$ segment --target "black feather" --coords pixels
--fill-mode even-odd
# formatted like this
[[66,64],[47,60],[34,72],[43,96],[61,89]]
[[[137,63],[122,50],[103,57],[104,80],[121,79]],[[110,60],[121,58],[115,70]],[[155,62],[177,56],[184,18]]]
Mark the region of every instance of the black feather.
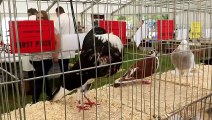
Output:
[[86,50],[91,48],[92,50],[94,47],[94,35],[98,35],[105,34],[107,33],[105,29],[100,27],[96,27],[92,29],[87,33],[87,34],[84,39],[82,47],[83,50]]
[[[123,61],[122,60],[122,54],[117,47],[113,47],[109,41],[103,41],[93,35],[93,31],[97,34],[104,34],[107,32],[102,28],[98,27],[93,29],[85,36],[82,49],[80,56],[80,58],[74,65],[71,70],[71,71],[78,70],[86,68],[94,67],[95,68],[80,71],[68,74],[65,74],[65,81],[61,80],[61,86],[66,89],[68,90],[72,90],[80,87],[87,82],[87,80],[91,79],[92,78],[107,76],[115,74],[119,69],[121,65],[121,63],[120,64],[112,65],[109,63],[114,63]],[[101,66],[99,65],[108,65],[103,67],[97,68],[97,66]],[[94,43],[95,41],[95,45],[94,47]]]
[[204,59],[200,60],[200,62],[206,65],[212,65],[212,58],[208,59]]

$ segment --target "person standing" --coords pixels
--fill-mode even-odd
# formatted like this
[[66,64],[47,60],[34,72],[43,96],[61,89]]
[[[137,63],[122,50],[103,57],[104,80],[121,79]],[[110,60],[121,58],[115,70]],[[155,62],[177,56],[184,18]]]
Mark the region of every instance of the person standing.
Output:
[[77,25],[78,29],[78,33],[83,33],[83,31],[84,27],[80,24],[80,22],[79,20]]
[[[53,64],[53,61],[56,62],[57,62],[58,57],[57,54],[54,53],[52,58],[52,53],[48,52],[41,52],[43,53],[38,53],[32,54],[30,63],[31,62],[35,70],[35,76],[37,77],[47,75],[49,71]],[[44,92],[45,92],[47,96],[46,100],[51,99],[52,95],[52,91],[50,87],[49,82],[47,78],[47,77],[43,78],[39,78],[34,80],[34,89],[32,99],[33,103],[34,103],[38,102],[40,95],[42,92],[43,86],[43,82],[44,84]],[[44,11],[41,10],[36,16],[36,20],[49,20],[48,14]],[[56,50],[61,49],[57,46],[60,46],[60,39],[57,33],[58,32],[55,32],[55,36]],[[53,57],[53,60],[52,59]]]
[[[22,68],[24,72],[24,73],[28,74],[23,76],[27,78],[32,78],[33,76],[34,67],[32,65],[29,61],[30,61],[30,54],[28,53],[23,53],[22,56]],[[37,10],[35,8],[31,8],[27,10],[28,18],[28,20],[36,20],[36,18]],[[28,95],[32,94],[32,89],[30,89],[34,86],[33,85],[32,81],[25,81],[24,84],[24,88],[26,92],[26,94],[30,94]]]
[[36,20],[36,14],[39,12],[34,8],[30,8],[30,10],[29,8],[27,12],[28,14],[29,20]]
[[62,47],[65,45],[62,45],[68,43],[63,39],[63,35],[71,34],[75,34],[74,23],[73,24],[73,19],[71,15],[66,14],[63,8],[64,7],[58,6],[55,11],[57,15],[58,18],[57,19],[55,22],[55,27],[56,29],[59,33],[61,37],[61,49],[62,53],[58,53],[59,55],[58,54],[59,62],[58,60],[61,72],[65,72],[68,71],[69,65],[68,67],[69,63],[69,59],[71,58],[71,54],[69,53],[72,51],[67,51],[66,48]]

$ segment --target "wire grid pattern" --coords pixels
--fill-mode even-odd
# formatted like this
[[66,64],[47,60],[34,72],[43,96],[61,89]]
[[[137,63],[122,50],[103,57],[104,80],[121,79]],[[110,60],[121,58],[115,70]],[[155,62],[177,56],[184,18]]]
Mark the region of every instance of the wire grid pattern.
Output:
[[[117,79],[123,75],[124,73],[135,61],[145,59],[143,58],[148,52],[138,49],[132,42],[128,42],[125,46],[125,52],[122,63],[123,64],[121,70],[114,76],[110,76],[106,78],[97,78],[93,84],[93,89],[88,92],[88,95],[99,104],[101,105],[93,108],[89,111],[78,112],[76,108],[76,94],[74,93],[57,102],[53,103],[46,101],[45,95],[42,95],[40,102],[32,106],[30,96],[26,95],[24,84],[25,82],[40,78],[50,77],[54,79],[62,74],[68,74],[75,71],[61,72],[56,70],[56,66],[54,63],[52,70],[48,75],[34,78],[25,78],[22,69],[21,59],[22,55],[21,53],[13,54],[4,51],[8,51],[7,42],[4,49],[2,48],[1,62],[0,95],[1,116],[0,120],[15,119],[34,119],[33,113],[38,117],[37,119],[94,119],[145,119],[176,119],[177,117],[185,119],[195,117],[199,119],[210,119],[205,113],[210,106],[211,102],[211,65],[200,65],[200,60],[211,57],[211,43],[210,45],[211,36],[208,38],[193,39],[190,47],[195,55],[196,68],[191,77],[175,77],[172,73],[173,67],[170,61],[171,52],[179,45],[179,41],[173,42],[173,40],[160,41],[156,41],[155,47],[159,49],[160,55],[159,57],[160,65],[157,73],[145,79],[149,79],[153,82],[150,85],[140,84],[140,82],[132,84],[127,84],[118,88],[115,88],[110,85]],[[138,22],[142,19],[140,16],[145,15],[168,13],[170,18],[176,20],[176,26],[178,26],[178,32],[186,32],[185,40],[189,39],[189,29],[192,21],[198,21],[203,22],[202,29],[206,29],[211,28],[211,13],[211,1],[189,0],[168,0],[170,1],[163,0],[149,1],[125,0],[109,0],[93,1],[95,0],[85,1],[80,1],[84,3],[83,7],[83,15],[80,19],[78,14],[76,17],[76,21],[81,21],[87,27],[86,32],[93,27],[92,20],[90,13],[99,14],[102,4],[104,8],[105,19],[114,19],[115,16],[127,16],[131,15],[132,22],[135,27],[131,30],[128,30],[129,34],[129,38],[132,38],[139,24]],[[6,11],[1,11],[1,20],[8,15],[10,20],[17,17],[14,13],[18,12],[14,8],[20,9],[15,5],[19,1],[3,1],[2,6],[9,4],[9,11],[9,16]],[[71,15],[70,6],[68,1],[60,1],[62,4],[53,4],[53,1],[36,1],[38,9],[41,9],[42,4],[46,3],[51,10],[51,5],[55,6],[62,5],[70,16]],[[20,1],[26,3],[27,9],[31,1]],[[81,13],[82,11],[77,11],[77,4],[75,4],[76,13]],[[132,11],[137,14],[132,15],[130,11]],[[139,9],[140,6],[146,6],[142,9]],[[70,63],[74,64],[76,60],[75,60]],[[116,3],[116,7],[110,7],[114,5]],[[49,13],[50,17],[54,13]],[[90,12],[86,11],[89,7]],[[110,13],[116,13],[114,16]],[[59,112],[53,109],[59,109]],[[30,112],[32,111],[36,112],[37,114]],[[7,24],[6,20],[3,24]],[[119,26],[120,30],[123,26]],[[122,34],[121,29],[119,34]],[[146,48],[141,46],[141,49]],[[51,117],[53,113],[55,116]],[[73,3],[79,3],[76,1]]]

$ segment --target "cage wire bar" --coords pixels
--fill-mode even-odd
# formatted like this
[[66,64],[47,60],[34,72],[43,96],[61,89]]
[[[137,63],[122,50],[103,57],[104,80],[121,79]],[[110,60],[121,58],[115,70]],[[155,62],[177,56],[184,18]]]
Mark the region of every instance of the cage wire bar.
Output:
[[[211,51],[212,47],[211,42],[212,0],[84,0],[72,1],[74,10],[74,17],[69,0],[61,0],[45,1],[39,0],[35,1],[21,0],[2,0],[0,3],[1,39],[4,42],[1,44],[0,71],[0,120],[39,119],[51,120],[56,119],[63,119],[67,120],[74,119],[87,119],[91,120],[96,119],[117,119],[150,120],[154,119],[171,120],[187,120],[191,119],[204,120],[210,120],[212,113],[211,102],[212,92],[212,68]],[[27,54],[21,53],[21,49],[20,44],[17,44],[18,53],[11,51],[16,45],[13,36],[19,41],[20,37],[18,33],[14,34],[7,31],[14,29],[7,24],[13,20],[15,24],[15,32],[19,30],[18,25],[18,21],[25,20],[29,20],[26,9],[35,8],[39,11],[44,9],[48,14],[50,20],[57,21],[55,10],[58,6],[62,6],[68,16],[69,26],[79,21],[84,26],[83,33],[78,32],[78,28],[76,28],[75,38],[77,49],[72,49],[68,50],[70,59],[69,64],[70,69],[78,60],[80,68],[76,70],[60,71],[58,63],[51,61],[52,67],[46,76],[43,71],[42,76],[35,76],[35,70],[33,73],[33,77],[29,77],[23,69],[23,57],[27,56],[30,58],[40,53],[33,53]],[[108,64],[98,65],[98,43],[92,42],[95,61],[93,66],[88,68],[83,68],[81,57],[82,51],[81,47],[83,38],[92,28],[96,27],[96,21],[98,26],[103,27],[109,33],[117,34],[124,44],[124,48],[121,53],[121,62],[112,63],[109,59]],[[68,86],[64,81],[68,79],[65,75],[72,74],[77,72],[81,75],[79,81],[82,82],[83,78],[82,73],[91,70],[95,70],[94,82],[84,90],[82,88],[71,92],[70,94],[55,102],[47,100],[45,83],[45,79],[48,78],[51,85],[52,92],[56,90],[60,81],[63,81],[63,86]],[[180,44],[183,39],[189,42],[189,46],[195,58],[195,67],[188,76],[184,75],[177,76],[171,58],[173,52]],[[32,93],[26,93],[29,89],[33,90],[29,83],[34,83],[37,79],[42,79],[42,95],[37,103],[32,104]],[[174,25],[174,37],[166,39],[161,39],[154,36],[157,33],[163,36],[163,32],[159,33],[158,30],[164,31],[165,26],[170,34],[171,21],[168,21],[166,26],[161,22],[157,23],[158,20],[172,20]],[[79,111],[77,107],[79,99],[83,104],[86,100],[84,94],[97,104],[87,110],[83,110]],[[97,71],[108,66],[110,73],[114,65],[122,64],[116,74],[98,77],[101,71]],[[149,52],[155,48],[158,52],[159,68],[148,65],[150,58],[156,58],[152,56],[148,56]],[[120,87],[113,86],[118,80],[123,79],[132,72],[136,72],[131,77],[136,78],[131,81],[127,80],[120,82]],[[145,36],[139,40],[142,42],[137,46],[135,42],[135,36],[139,29]],[[41,47],[42,64],[41,65],[44,72],[45,66],[43,58],[46,52],[43,52]],[[147,68],[152,70],[151,75],[144,78],[137,78],[148,73]],[[139,68],[139,61],[143,61],[142,63],[141,74],[133,70]],[[64,50],[50,51],[50,53],[58,52],[63,55]],[[114,52],[109,49],[108,53],[110,59]],[[39,41],[42,46],[42,32],[39,32],[41,37]],[[180,58],[178,63],[182,64],[185,60]],[[107,48],[115,47],[109,42]],[[142,81],[151,81],[148,85]],[[112,39],[109,34],[106,39]],[[69,28],[69,34],[73,34]],[[159,24],[164,27],[158,28]],[[117,21],[117,25],[112,23]],[[67,92],[64,88],[63,93]],[[73,23],[73,17],[76,19]],[[94,41],[98,38],[92,38]],[[144,20],[143,25],[140,23]],[[124,30],[126,27],[126,34]],[[126,36],[125,40],[122,39]],[[126,74],[130,69],[131,71]],[[122,25],[123,23],[127,26]]]

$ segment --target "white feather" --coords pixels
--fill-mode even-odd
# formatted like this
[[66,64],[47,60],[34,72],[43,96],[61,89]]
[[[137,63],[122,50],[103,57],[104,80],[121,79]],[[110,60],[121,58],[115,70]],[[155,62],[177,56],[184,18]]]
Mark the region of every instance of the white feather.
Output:
[[[185,40],[182,40],[179,46],[174,51],[171,55],[171,59],[172,63],[175,67],[176,69],[180,69],[177,71],[179,71],[179,75],[184,75],[189,76],[190,74],[190,70],[191,72],[192,68],[195,68],[195,64],[194,55],[190,49],[189,47],[189,43]],[[184,59],[184,61],[183,62],[180,60]]]
[[96,80],[92,78],[86,81],[88,82],[85,83],[90,84],[94,82]]
[[90,84],[94,82],[96,80],[92,78],[90,79],[89,79],[85,82],[87,83],[84,83],[81,87],[81,91],[85,90],[88,84]]
[[[66,89],[61,86],[60,89],[54,97],[52,101],[56,101],[61,99],[62,98],[66,95],[72,92]],[[65,93],[64,95],[64,91],[65,89]]]
[[137,69],[137,68],[133,68],[130,73],[130,77]]
[[159,59],[160,58],[156,57],[156,64],[157,62],[156,71],[159,67],[159,62],[160,64],[159,60]]
[[188,44],[187,40],[182,40],[180,44],[177,48],[177,49],[185,51],[190,49],[189,46],[189,42]]
[[113,47],[114,47],[118,48],[121,53],[122,51],[123,45],[121,39],[117,36],[111,33],[109,34],[96,35],[94,36],[99,37],[97,38],[103,41],[101,42],[105,42],[109,40],[109,41]]

